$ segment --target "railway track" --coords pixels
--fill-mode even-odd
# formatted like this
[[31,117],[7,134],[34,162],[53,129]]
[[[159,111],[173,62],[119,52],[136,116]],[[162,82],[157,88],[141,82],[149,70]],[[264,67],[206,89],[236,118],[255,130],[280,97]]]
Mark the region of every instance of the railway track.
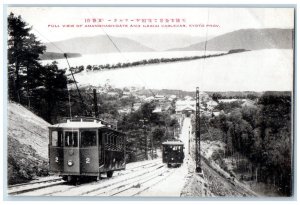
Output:
[[47,180],[44,180],[35,182],[25,183],[13,185],[8,187],[8,194],[11,195],[17,195],[37,190],[55,186],[60,185],[65,183],[60,176],[56,178]]
[[102,187],[86,194],[82,194],[82,195],[91,196],[113,196],[120,195],[124,196],[124,194],[123,193],[129,190],[134,189],[132,190],[140,189],[142,185],[149,181],[156,179],[158,177],[166,175],[169,171],[162,165],[158,167],[157,166],[156,170],[150,170],[146,172],[144,172],[138,175],[122,181],[111,185],[106,187]]
[[153,171],[159,168],[163,167],[160,159],[157,160],[145,161],[145,163],[134,165],[128,164],[128,169],[121,171],[115,172],[115,175],[111,178],[101,178],[101,180],[97,182],[84,183],[76,186],[69,184],[65,182],[60,178],[58,178],[36,182],[14,185],[9,188],[8,195],[33,196],[61,196],[84,195],[96,190],[98,190],[104,187],[115,186],[119,183],[124,183],[133,176],[133,178],[140,177]]
[[139,180],[136,184],[125,189],[119,191],[111,196],[136,196],[142,193],[152,187],[161,182],[167,178],[174,173],[174,171],[168,170],[161,173],[161,174],[150,177],[147,179],[143,179]]
[[61,192],[52,193],[49,195],[54,196],[66,196],[64,195],[71,196],[93,196],[101,194],[105,196],[110,195],[108,194],[102,193],[106,190],[114,189],[116,187],[127,185],[128,183],[152,173],[157,173],[157,170],[160,170],[163,166],[160,162],[159,164],[149,165],[146,167],[142,167],[138,170],[133,171],[129,171],[121,175],[116,176],[112,178],[108,179],[101,180],[100,182],[81,186],[79,187],[74,187],[68,190]]

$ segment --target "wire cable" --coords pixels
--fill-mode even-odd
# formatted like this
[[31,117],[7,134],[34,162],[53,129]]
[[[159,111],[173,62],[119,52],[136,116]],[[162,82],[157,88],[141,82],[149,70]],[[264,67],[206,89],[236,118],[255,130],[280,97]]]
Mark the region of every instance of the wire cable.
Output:
[[[86,108],[87,108],[88,107],[84,104],[83,99],[79,90],[74,76],[70,66],[69,62],[67,58],[67,53],[60,48],[54,43],[51,41],[37,29],[33,27],[34,30],[38,33],[47,41],[60,51],[61,51],[65,58],[67,62],[67,64],[69,67],[69,69],[72,75],[74,82],[76,86],[77,91],[78,91],[81,102],[85,108]],[[72,121],[72,111],[71,100],[71,96],[70,91],[68,85],[67,86],[68,95],[69,107],[69,112],[70,118]],[[51,60],[55,61],[54,59],[50,57]],[[89,111],[86,109],[86,113]]]
[[[102,26],[101,29],[109,40],[114,46],[121,55],[124,60],[128,62],[129,62],[129,58],[128,60],[123,54],[119,47],[117,45],[112,39],[109,35],[104,29]],[[153,91],[149,88],[149,86],[147,86],[147,84],[143,79],[142,77],[137,75],[144,84],[149,90],[153,96],[154,98],[155,96],[155,95]],[[94,16],[93,15],[89,9],[87,9],[88,13],[94,18]],[[137,73],[135,74],[138,74],[138,70]]]
[[32,28],[38,33],[51,44],[56,48],[63,53],[66,53],[64,51],[51,41],[40,32],[35,28]]

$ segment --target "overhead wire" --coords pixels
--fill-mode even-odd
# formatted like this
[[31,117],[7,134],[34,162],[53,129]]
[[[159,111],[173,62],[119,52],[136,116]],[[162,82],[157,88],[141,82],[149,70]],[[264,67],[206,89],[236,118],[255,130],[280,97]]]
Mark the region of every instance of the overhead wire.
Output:
[[[30,108],[30,99],[31,97],[29,93],[29,90],[28,85],[26,89],[27,93],[27,99],[28,97],[29,105],[28,105]],[[40,33],[41,32],[39,32],[33,27],[30,28],[34,30],[37,32],[42,36]],[[46,56],[49,58],[53,61],[56,61],[50,56]],[[15,82],[14,83],[15,85]]]
[[73,74],[73,72],[71,68],[68,60],[67,55],[68,54],[64,53],[64,56],[66,60],[68,65],[73,79],[75,83],[75,85],[77,90],[82,104],[86,109],[85,112],[86,110],[86,115],[88,111],[87,110],[88,108],[85,104],[82,97],[77,84],[75,78]]
[[[50,40],[37,29],[33,27],[32,26],[33,30],[34,30],[42,37],[51,44],[58,50],[63,54],[67,62],[67,66],[68,65],[73,78],[75,84],[78,92],[79,94],[79,96],[83,105],[85,105],[83,101],[82,97],[78,89],[78,87],[76,81],[74,77],[69,63],[67,58],[66,57],[67,53],[57,46],[54,42]],[[67,84],[68,97],[69,111],[70,120],[71,119],[72,121],[72,114],[71,97],[70,90]],[[52,60],[55,61],[52,57],[48,57]],[[85,107],[87,107],[86,105]],[[87,113],[87,110],[86,111]]]
[[40,32],[35,28],[33,27],[34,30],[38,33],[46,40],[51,44],[57,49],[63,53],[66,53],[64,51],[51,41]]
[[209,9],[208,7],[207,17],[206,32],[205,49],[204,47],[204,60],[206,57],[207,45],[208,31],[208,27],[207,26],[209,22]]
[[[100,27],[103,32],[109,40],[121,55],[121,56],[125,61],[129,62],[129,59],[124,56],[121,50],[117,45],[112,39],[106,31],[105,31],[103,27]],[[152,90],[153,89],[150,89],[146,82],[144,80],[141,76],[140,77],[138,72],[140,72],[138,71],[136,72],[134,72],[140,79],[149,90],[153,96],[154,97],[156,96]],[[93,19],[94,17],[94,16],[89,9],[87,9],[88,13],[92,16]]]
[[[200,91],[201,89],[203,93],[203,85],[204,71],[206,56],[207,46],[208,28],[207,26],[209,21],[209,7],[207,10],[207,22],[205,26],[206,28],[205,40],[204,47],[204,57],[202,61],[202,67],[200,69]],[[198,125],[200,130],[201,122],[201,115],[199,111],[199,121],[198,123],[196,119],[195,121],[196,127],[198,127]],[[197,142],[196,143],[196,150],[200,149],[199,150],[201,153],[201,149],[200,138],[199,141],[199,146],[197,149]],[[210,132],[204,118],[204,123],[210,136],[211,136]],[[201,98],[200,96],[200,92],[199,95],[195,94],[197,95],[195,96],[200,98],[195,100],[199,100],[199,103]],[[197,140],[197,136],[196,135],[196,140]],[[196,115],[198,114],[197,112]],[[197,115],[196,118],[197,120]],[[197,157],[196,160],[197,162]],[[200,107],[199,109],[201,109]],[[197,154],[197,151],[196,152]]]
[[204,45],[204,52],[203,54],[204,58],[202,60],[202,65],[200,75],[200,91],[202,88],[202,93],[203,91],[203,81],[205,70],[205,63],[206,59],[207,45],[208,32],[208,28],[207,26],[209,22],[210,12],[208,7],[207,12],[207,22],[205,26],[206,26],[205,42]]
[[[202,71],[203,71],[201,76],[203,79],[205,68],[204,70],[205,64],[206,54],[207,48],[207,44],[208,40],[207,42],[208,34],[208,28],[207,26],[209,22],[210,12],[209,13],[209,9],[208,7],[207,13],[207,17],[206,32],[205,38],[206,40],[205,39],[204,50],[204,57],[202,67],[203,68]],[[212,140],[212,136],[210,132],[206,122],[204,118],[203,121],[210,137]],[[202,88],[203,87],[203,83],[201,79]]]
[[[206,57],[207,45],[208,32],[208,28],[207,26],[209,22],[209,7],[207,10],[207,22],[205,26],[206,28],[205,40],[204,47],[204,52],[203,54],[204,58],[202,60],[202,65],[200,69],[200,85],[199,90],[201,90],[201,88],[203,93],[203,81],[204,76],[205,64]],[[206,128],[207,126],[205,122]],[[200,98],[200,96],[198,97]],[[200,99],[198,100],[200,101]],[[208,131],[209,133],[209,130]]]

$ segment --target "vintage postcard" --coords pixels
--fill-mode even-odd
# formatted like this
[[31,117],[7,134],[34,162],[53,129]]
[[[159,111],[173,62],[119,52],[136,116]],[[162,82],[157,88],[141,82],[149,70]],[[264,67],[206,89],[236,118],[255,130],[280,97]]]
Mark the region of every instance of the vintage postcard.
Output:
[[7,52],[7,157],[7,195],[12,198],[23,196],[39,197],[43,196],[124,197],[155,197],[201,198],[231,197],[245,199],[264,199],[268,197],[282,197],[291,198],[295,196],[294,187],[294,97],[295,7],[252,7],[150,6],[12,6],[6,6]]

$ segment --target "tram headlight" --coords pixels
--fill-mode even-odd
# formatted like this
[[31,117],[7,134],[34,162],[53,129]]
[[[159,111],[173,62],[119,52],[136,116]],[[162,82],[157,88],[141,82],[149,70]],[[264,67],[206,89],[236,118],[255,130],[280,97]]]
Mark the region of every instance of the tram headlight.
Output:
[[68,160],[67,164],[69,165],[67,166],[72,166],[73,165],[73,161],[72,160]]

